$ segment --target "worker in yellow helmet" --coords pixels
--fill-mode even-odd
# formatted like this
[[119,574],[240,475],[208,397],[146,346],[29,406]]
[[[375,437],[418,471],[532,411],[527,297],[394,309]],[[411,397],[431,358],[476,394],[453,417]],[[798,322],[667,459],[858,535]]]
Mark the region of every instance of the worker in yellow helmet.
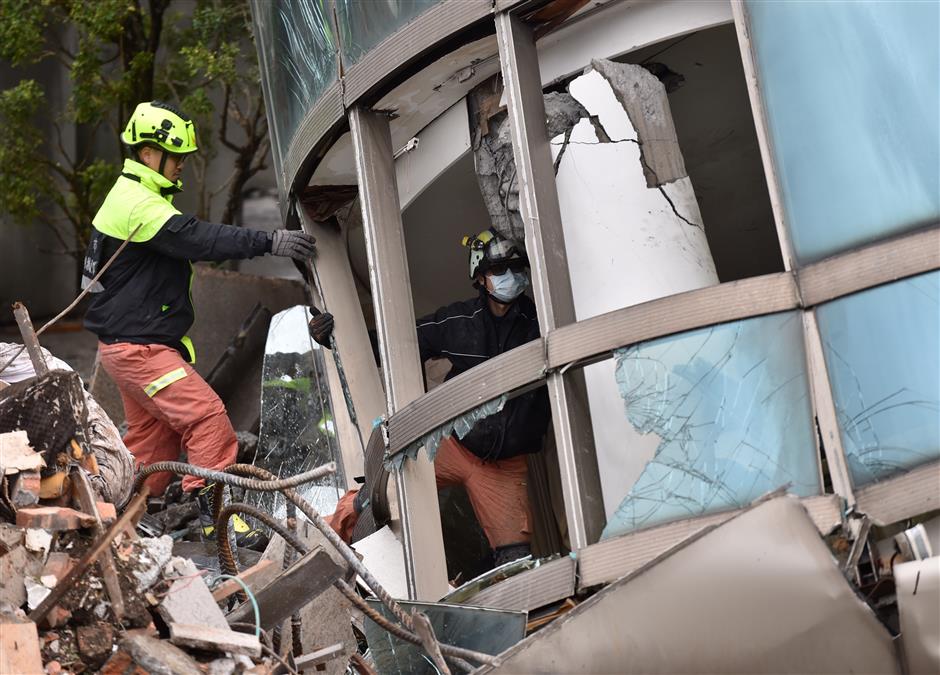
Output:
[[[124,440],[139,465],[177,459],[184,448],[191,464],[217,470],[236,461],[237,439],[221,399],[192,367],[197,354],[187,333],[195,317],[190,291],[193,274],[192,262],[251,258],[268,254],[303,260],[313,255],[315,239],[304,232],[283,230],[269,232],[202,221],[173,207],[173,196],[182,190],[180,176],[187,157],[198,149],[194,122],[175,106],[157,100],[138,104],[120,137],[130,153],[122,171],[93,220],[93,230],[84,262],[83,287],[89,284],[124,241],[131,240],[91,289],[94,298],[85,316],[85,327],[99,337],[99,361],[121,391],[128,427]],[[205,535],[214,535],[207,489],[202,480],[189,475],[183,478],[183,491],[198,490]],[[241,545],[263,546],[263,535],[235,517],[234,527]],[[168,473],[154,474],[146,481],[152,495],[163,494],[172,476]]]

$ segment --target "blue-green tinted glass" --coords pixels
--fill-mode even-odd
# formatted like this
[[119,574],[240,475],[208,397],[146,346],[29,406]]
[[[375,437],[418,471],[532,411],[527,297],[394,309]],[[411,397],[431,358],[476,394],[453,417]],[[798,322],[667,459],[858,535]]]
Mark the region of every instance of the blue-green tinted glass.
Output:
[[387,37],[394,33],[440,0],[336,0],[337,16],[341,34],[341,41],[344,67],[348,67],[356,62],[365,54],[374,48]]
[[940,457],[940,271],[922,275],[865,291],[822,305],[816,310],[843,443],[853,481],[857,485],[870,483]]
[[330,84],[338,79],[338,66],[335,37],[328,0],[253,0],[252,13],[259,39],[259,51],[262,55],[270,100],[268,108],[273,115],[278,154],[280,158],[284,157],[294,132],[307,111]]
[[798,262],[802,264],[884,237],[940,220],[940,3],[934,1],[806,2],[749,0],[750,29],[791,239]]
[[807,379],[801,313],[787,312],[720,325],[646,342],[617,351],[617,381],[630,423],[640,434],[654,434],[660,442],[653,456],[610,519],[604,531],[604,538],[662,523],[742,506],[770,491],[789,484],[789,491],[803,497],[820,493],[816,441]]

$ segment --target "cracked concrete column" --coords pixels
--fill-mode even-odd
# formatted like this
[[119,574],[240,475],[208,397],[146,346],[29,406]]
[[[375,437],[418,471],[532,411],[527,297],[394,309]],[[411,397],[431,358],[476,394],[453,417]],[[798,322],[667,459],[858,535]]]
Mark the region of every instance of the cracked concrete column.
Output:
[[[666,93],[661,81],[640,66],[595,59],[585,73],[571,81],[566,92],[551,92],[544,97],[577,320],[670,295],[719,283],[695,194],[679,147]],[[640,435],[628,422],[615,380],[613,360],[586,367],[585,371],[606,512],[611,514],[657,448],[657,439]],[[524,235],[507,113],[497,112],[501,91],[496,82],[486,82],[470,94],[471,130],[476,169],[482,195],[496,229],[521,241]]]
[[[570,83],[568,92],[589,113],[568,132],[552,139],[556,168],[556,179],[578,320],[684,291],[719,283],[695,195],[679,148],[665,90],[659,80],[640,66],[596,60],[589,69]],[[640,435],[629,423],[616,385],[613,359],[587,367],[585,371],[606,510],[609,516],[629,489],[658,445],[656,437]]]

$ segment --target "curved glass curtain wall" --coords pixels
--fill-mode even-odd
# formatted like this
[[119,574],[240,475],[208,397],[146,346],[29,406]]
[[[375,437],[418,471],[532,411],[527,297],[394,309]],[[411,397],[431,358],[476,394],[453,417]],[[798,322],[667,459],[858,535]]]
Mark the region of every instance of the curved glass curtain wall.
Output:
[[748,319],[704,328],[641,343],[616,351],[616,378],[629,424],[642,435],[652,434],[658,443],[652,459],[647,463],[608,522],[602,538],[673,521],[744,506],[764,494],[781,487],[798,496],[818,495],[821,491],[813,417],[806,367],[801,312],[793,311]]
[[940,221],[940,82],[940,4],[933,2],[794,2],[751,0],[747,1],[751,36],[794,254],[802,265],[874,240]]
[[331,16],[331,4],[329,0],[255,0],[252,5],[253,14],[267,77],[270,111],[272,115],[279,161],[283,161],[293,135],[307,111],[331,84],[337,81],[339,69],[336,37]]
[[929,461],[940,459],[940,272],[932,272],[847,296],[821,306],[816,310],[845,453],[853,482],[858,486],[889,477]]
[[363,2],[362,0],[336,0],[336,8],[340,34],[343,65],[347,68],[357,62],[386,38],[394,33],[433,5],[437,4],[442,0],[376,0]]

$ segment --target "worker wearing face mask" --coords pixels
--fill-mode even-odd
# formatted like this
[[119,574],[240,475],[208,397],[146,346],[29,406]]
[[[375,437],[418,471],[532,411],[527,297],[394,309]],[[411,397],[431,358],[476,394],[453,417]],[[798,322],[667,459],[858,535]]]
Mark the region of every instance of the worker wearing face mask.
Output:
[[[497,565],[529,554],[530,534],[526,454],[540,450],[549,419],[549,406],[545,388],[541,387],[507,401],[502,411],[478,421],[467,435],[459,440],[453,435],[443,440],[434,462],[438,488],[462,484],[492,548]],[[534,303],[524,292],[529,284],[528,260],[522,247],[490,228],[473,237],[465,237],[463,242],[469,249],[469,275],[478,291],[477,297],[448,305],[417,321],[418,343],[422,362],[432,358],[447,358],[452,364],[447,380],[489,359],[538,338],[539,330]],[[330,522],[348,540],[356,521],[353,506],[354,493],[342,499]],[[318,343],[327,347],[333,324],[332,316],[323,312],[310,321],[310,333]]]

